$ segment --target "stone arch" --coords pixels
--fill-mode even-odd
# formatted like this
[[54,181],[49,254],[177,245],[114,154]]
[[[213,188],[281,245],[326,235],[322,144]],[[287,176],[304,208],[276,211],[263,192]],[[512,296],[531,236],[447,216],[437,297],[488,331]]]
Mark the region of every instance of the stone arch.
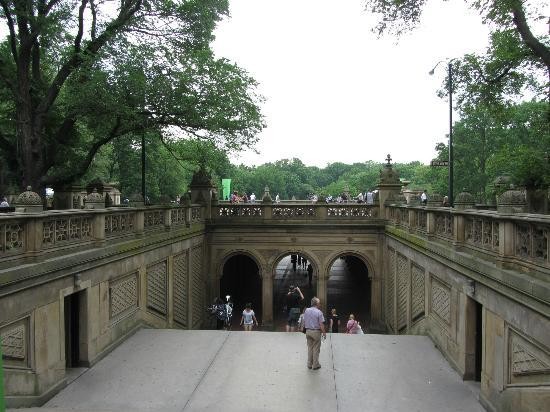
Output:
[[263,261],[259,255],[252,251],[245,249],[232,249],[230,250],[224,251],[224,253],[217,263],[216,267],[216,271],[214,276],[216,281],[220,281],[223,275],[223,271],[224,267],[228,260],[235,256],[242,255],[246,256],[252,259],[258,268],[258,274],[262,280],[266,274],[265,269],[265,265]]
[[[371,257],[364,253],[355,249],[341,249],[330,254],[323,269],[323,275],[325,276],[326,292],[325,298],[328,306],[336,307],[341,316],[350,313],[354,313],[357,320],[358,318],[364,327],[378,317],[376,311],[377,303],[376,290],[373,286],[374,282],[374,265]],[[353,257],[364,265],[364,269],[357,270],[352,269],[342,272],[342,265],[339,269],[334,267],[340,257]],[[332,279],[330,275],[333,269],[337,271]],[[367,273],[365,277],[361,271],[365,269]],[[346,263],[343,267],[348,267]],[[347,317],[342,319],[347,321]],[[345,273],[345,277],[341,275]]]
[[283,250],[282,249],[278,250],[275,259],[272,260],[268,266],[269,268],[269,276],[272,277],[275,272],[277,266],[280,261],[285,257],[294,253],[298,253],[302,255],[307,258],[308,262],[312,262],[313,272],[313,277],[318,278],[321,272],[321,264],[313,253],[306,251],[299,247],[295,248],[287,248]]
[[375,277],[374,274],[374,265],[369,257],[365,254],[353,249],[345,249],[332,253],[328,258],[326,266],[323,268],[323,272],[328,282],[330,271],[332,267],[336,260],[342,256],[353,256],[361,260],[365,265],[367,269],[368,277],[371,281]]

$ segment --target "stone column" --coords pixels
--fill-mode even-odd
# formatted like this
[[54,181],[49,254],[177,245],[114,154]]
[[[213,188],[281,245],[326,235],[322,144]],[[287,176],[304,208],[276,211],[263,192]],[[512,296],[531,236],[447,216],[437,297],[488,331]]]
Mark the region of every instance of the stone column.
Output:
[[[327,308],[327,289],[328,273],[318,273],[317,284],[317,296],[321,301],[321,310],[326,314]],[[310,306],[310,302],[306,302],[306,306]]]
[[262,325],[267,326],[273,326],[273,277],[265,273],[262,279]]

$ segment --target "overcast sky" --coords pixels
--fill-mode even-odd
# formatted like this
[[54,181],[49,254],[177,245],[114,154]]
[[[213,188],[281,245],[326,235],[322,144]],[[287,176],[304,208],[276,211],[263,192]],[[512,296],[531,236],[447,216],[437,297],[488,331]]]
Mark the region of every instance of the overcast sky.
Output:
[[445,77],[445,66],[440,64],[433,77],[427,74],[439,60],[486,49],[488,42],[488,30],[481,22],[480,15],[466,8],[462,0],[430,1],[424,13],[421,26],[398,40],[388,34],[379,40],[371,31],[377,20],[362,8],[362,0],[230,0],[231,17],[219,25],[214,46],[217,55],[231,59],[244,68],[260,83],[259,90],[266,98],[263,108],[267,126],[261,134],[257,148],[261,154],[246,152],[232,159],[235,163],[258,164],[296,156],[308,165],[324,166],[330,162],[340,161],[348,163],[370,160],[382,161],[389,152],[397,163],[418,160],[427,163],[435,156],[435,144],[446,139],[448,131],[448,102],[437,97],[436,92]]

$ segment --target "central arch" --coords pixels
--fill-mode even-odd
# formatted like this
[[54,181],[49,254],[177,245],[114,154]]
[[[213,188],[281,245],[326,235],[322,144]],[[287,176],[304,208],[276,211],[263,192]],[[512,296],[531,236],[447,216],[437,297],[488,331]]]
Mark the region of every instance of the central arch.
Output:
[[226,295],[230,295],[234,305],[234,313],[232,325],[234,330],[239,330],[239,325],[240,317],[246,303],[251,303],[257,318],[261,325],[262,313],[262,280],[260,276],[260,268],[254,259],[245,254],[234,254],[226,260],[223,266],[222,276],[220,280],[220,297],[224,300]]

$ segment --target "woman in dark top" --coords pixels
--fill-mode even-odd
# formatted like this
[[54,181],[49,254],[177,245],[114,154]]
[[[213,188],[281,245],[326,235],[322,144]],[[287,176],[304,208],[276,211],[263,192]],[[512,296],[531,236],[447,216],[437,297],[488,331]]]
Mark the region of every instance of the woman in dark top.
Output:
[[339,325],[340,323],[339,316],[336,312],[336,308],[332,308],[334,309],[331,309],[331,312],[327,319],[328,323],[328,328],[329,332],[334,333],[338,333]]

